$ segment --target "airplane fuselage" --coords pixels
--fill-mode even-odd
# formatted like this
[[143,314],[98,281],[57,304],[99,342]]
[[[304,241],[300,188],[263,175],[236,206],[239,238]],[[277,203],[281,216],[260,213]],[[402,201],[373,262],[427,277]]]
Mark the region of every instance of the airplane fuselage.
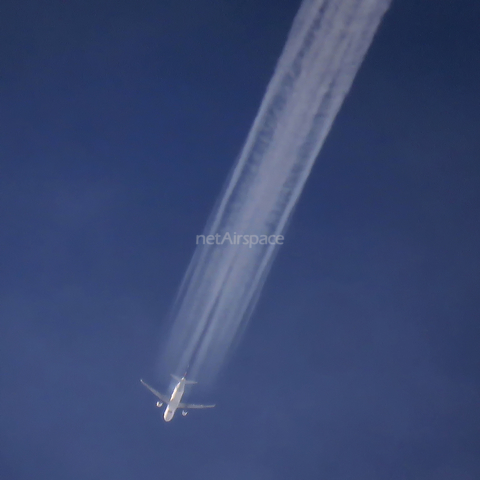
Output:
[[164,415],[164,420],[167,422],[171,421],[174,416],[179,404],[180,404],[185,388],[185,380],[182,378],[175,387],[168,403],[165,410]]

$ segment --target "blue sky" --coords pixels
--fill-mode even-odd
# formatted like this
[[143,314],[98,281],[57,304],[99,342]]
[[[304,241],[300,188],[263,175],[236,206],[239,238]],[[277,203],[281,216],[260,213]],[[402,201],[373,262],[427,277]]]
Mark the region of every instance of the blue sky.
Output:
[[0,8],[0,456],[0,478],[8,480],[109,478],[282,479],[472,479],[480,476],[479,252],[480,52],[480,6],[473,1],[394,1],[312,172],[249,327],[213,391],[190,390],[190,401],[216,401],[218,408],[164,423],[151,395],[138,383],[141,376],[164,388],[155,375],[159,343],[166,330],[165,319],[203,226],[248,132],[299,4],[295,1],[246,0],[47,2],[6,0]]

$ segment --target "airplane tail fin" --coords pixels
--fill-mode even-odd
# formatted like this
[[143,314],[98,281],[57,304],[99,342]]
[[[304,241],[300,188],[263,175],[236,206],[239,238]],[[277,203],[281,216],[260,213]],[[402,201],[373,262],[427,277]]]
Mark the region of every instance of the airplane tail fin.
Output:
[[[171,374],[172,378],[173,378],[178,382],[180,382],[182,379],[179,377],[173,374]],[[185,384],[197,384],[198,382],[190,380],[185,380]]]

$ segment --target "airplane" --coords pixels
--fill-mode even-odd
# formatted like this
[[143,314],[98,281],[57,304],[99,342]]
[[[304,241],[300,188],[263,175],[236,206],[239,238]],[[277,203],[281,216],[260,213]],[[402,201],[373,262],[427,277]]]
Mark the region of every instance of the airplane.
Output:
[[178,408],[182,409],[182,415],[186,416],[188,412],[188,409],[197,409],[212,408],[216,405],[202,405],[182,403],[181,400],[185,389],[185,385],[192,384],[196,384],[197,382],[191,380],[187,380],[184,376],[180,378],[172,374],[171,376],[178,382],[174,389],[170,398],[154,389],[141,379],[141,383],[161,400],[156,403],[156,407],[161,407],[165,402],[166,408],[163,415],[165,422],[171,421],[175,413]]

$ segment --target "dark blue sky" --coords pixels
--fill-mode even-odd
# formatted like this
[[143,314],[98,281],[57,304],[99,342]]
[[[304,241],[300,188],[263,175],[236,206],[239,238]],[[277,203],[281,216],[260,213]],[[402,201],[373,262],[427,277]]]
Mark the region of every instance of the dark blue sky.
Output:
[[138,383],[141,376],[164,388],[154,371],[166,315],[207,217],[249,129],[300,2],[287,0],[49,1],[4,0],[0,14],[0,479],[14,480],[186,478],[215,480],[366,479],[470,480],[480,478],[480,251],[480,5],[475,0],[397,0],[387,15],[311,175],[247,333],[213,391],[191,390],[190,401],[215,401],[219,407],[164,423],[151,395]]

